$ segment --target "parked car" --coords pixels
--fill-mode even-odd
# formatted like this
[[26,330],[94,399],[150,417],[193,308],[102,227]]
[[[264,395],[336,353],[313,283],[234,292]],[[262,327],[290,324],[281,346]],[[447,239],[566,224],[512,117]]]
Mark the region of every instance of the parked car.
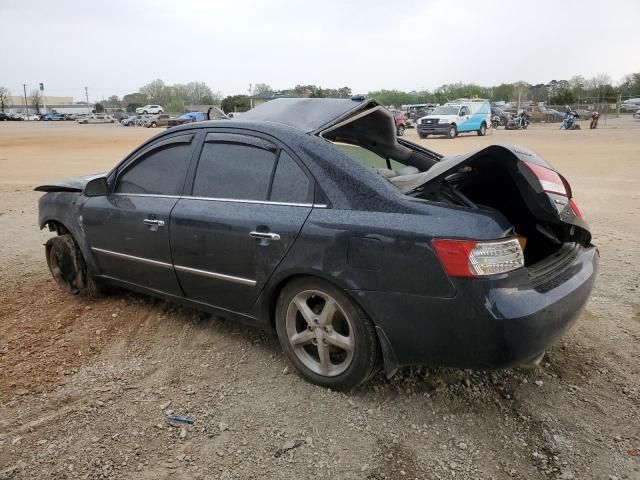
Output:
[[443,156],[397,136],[391,113],[373,100],[293,99],[272,100],[244,114],[240,120],[200,122],[171,128],[144,143],[108,172],[39,186],[39,226],[57,234],[45,243],[46,259],[56,283],[71,294],[96,294],[105,284],[117,285],[274,330],[290,363],[310,382],[336,389],[348,389],[368,380],[382,362],[389,376],[403,365],[439,365],[468,368],[506,367],[539,361],[545,349],[562,335],[578,317],[594,286],[599,255],[567,181],[539,156],[523,147],[493,145],[469,154]]
[[147,105],[142,107],[136,108],[136,113],[139,114],[160,114],[164,113],[164,112],[163,108],[159,105]]
[[104,114],[91,114],[77,119],[78,124],[96,124],[111,123],[115,123],[116,120],[110,115]]
[[169,119],[168,124],[169,128],[187,123],[191,123],[203,121],[207,120],[207,114],[202,112],[190,112],[182,115],[178,117],[172,118]]
[[159,114],[161,115],[156,115],[149,118],[147,120],[144,124],[145,127],[150,128],[154,128],[164,126],[168,126],[171,116],[167,114]]
[[45,113],[47,114],[43,114],[40,118],[41,121],[64,121],[65,119],[64,115],[56,113]]
[[636,119],[640,119],[640,109],[638,110],[633,114],[633,118]]
[[120,120],[121,125],[126,126],[132,126],[136,124],[136,121],[139,116],[133,115],[127,117]]
[[395,123],[396,131],[397,136],[403,136],[406,128],[407,128],[407,118],[403,112],[399,110],[391,110],[392,114],[393,114]]
[[442,106],[437,107],[428,115],[419,119],[417,126],[417,130],[420,138],[426,138],[430,135],[445,135],[452,139],[462,132],[468,132],[475,131],[479,136],[484,136],[488,127],[491,125],[491,113],[489,101],[483,100],[475,100],[471,101],[464,99],[447,103]]
[[13,113],[0,112],[0,121],[22,121],[23,119],[21,115]]

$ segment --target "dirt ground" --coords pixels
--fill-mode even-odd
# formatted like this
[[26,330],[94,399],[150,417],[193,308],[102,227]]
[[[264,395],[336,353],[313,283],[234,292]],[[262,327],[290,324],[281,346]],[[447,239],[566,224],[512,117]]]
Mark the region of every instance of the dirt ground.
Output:
[[[389,381],[382,375],[348,395],[309,385],[290,370],[275,339],[265,333],[144,296],[121,292],[95,301],[71,296],[58,289],[47,272],[42,245],[49,234],[37,230],[37,194],[32,187],[47,180],[107,170],[156,130],[62,123],[1,123],[0,134],[0,478],[221,479],[341,478],[362,479],[640,479],[640,241],[640,122],[627,118],[611,119],[597,131],[558,131],[557,126],[533,125],[527,132],[498,131],[485,137],[465,136],[452,140],[438,138],[418,141],[441,153],[461,153],[493,143],[516,143],[530,148],[548,160],[568,178],[602,255],[598,285],[584,313],[571,331],[548,351],[541,367],[535,370],[476,371],[407,367]],[[192,425],[166,421],[168,411],[196,420]],[[414,130],[406,136],[417,141]]]

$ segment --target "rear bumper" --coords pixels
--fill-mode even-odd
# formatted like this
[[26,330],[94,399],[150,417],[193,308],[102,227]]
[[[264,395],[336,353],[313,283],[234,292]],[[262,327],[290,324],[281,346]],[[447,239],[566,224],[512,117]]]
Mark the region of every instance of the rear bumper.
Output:
[[407,365],[425,365],[467,368],[497,368],[514,366],[530,361],[557,340],[574,322],[587,302],[594,285],[598,261],[596,247],[583,248],[573,261],[543,284],[533,287],[526,269],[492,279],[454,279],[457,295],[451,298],[438,298],[392,293],[351,291],[373,319],[379,334],[385,355],[385,363],[388,370]]

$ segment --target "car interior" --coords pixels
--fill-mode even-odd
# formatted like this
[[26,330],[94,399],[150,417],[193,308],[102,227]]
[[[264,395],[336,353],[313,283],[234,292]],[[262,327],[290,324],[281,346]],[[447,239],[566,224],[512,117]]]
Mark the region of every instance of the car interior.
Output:
[[321,133],[321,137],[330,141],[358,162],[375,170],[379,174],[397,186],[406,181],[408,176],[425,172],[438,162],[442,157],[436,153],[426,149],[418,149],[414,146],[397,138],[394,118],[392,112],[381,106],[374,106],[349,116]]

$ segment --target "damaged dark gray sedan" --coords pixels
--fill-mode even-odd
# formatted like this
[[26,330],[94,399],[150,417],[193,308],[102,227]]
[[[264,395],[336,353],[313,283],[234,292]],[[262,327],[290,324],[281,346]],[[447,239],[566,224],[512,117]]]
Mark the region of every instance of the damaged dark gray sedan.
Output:
[[47,262],[58,285],[73,294],[95,294],[107,285],[117,285],[275,330],[288,359],[306,379],[322,386],[347,390],[367,380],[382,364],[389,375],[402,365],[425,365],[482,368],[508,367],[533,362],[575,321],[592,291],[599,257],[566,180],[541,158],[524,148],[495,145],[467,155],[445,157],[396,136],[393,114],[370,99],[277,99],[246,113],[240,120],[221,120],[191,124],[167,130],[132,152],[109,173],[40,186],[39,225],[57,233],[46,244]]

